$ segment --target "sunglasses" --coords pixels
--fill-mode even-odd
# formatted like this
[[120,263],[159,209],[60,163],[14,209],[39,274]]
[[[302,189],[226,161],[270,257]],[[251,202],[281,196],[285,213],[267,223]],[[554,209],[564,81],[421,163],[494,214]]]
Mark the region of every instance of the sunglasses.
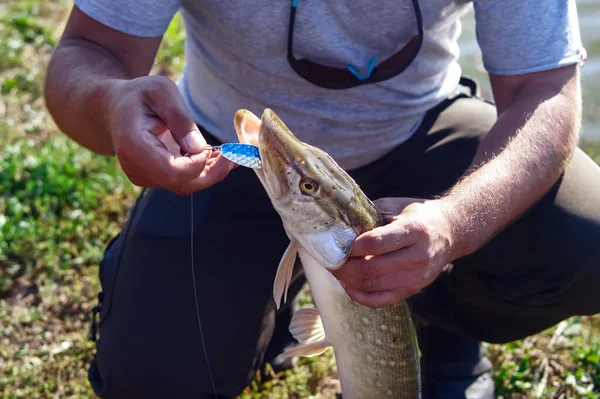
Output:
[[415,59],[422,45],[423,39],[423,28],[421,11],[417,0],[412,0],[418,29],[418,35],[413,37],[402,49],[377,65],[375,57],[370,59],[366,72],[362,75],[353,65],[348,65],[344,68],[330,67],[305,59],[296,59],[293,54],[293,37],[298,0],[292,0],[292,4],[289,24],[287,58],[290,65],[299,76],[316,85],[328,89],[345,89],[359,86],[365,84],[380,82],[393,78],[405,70]]

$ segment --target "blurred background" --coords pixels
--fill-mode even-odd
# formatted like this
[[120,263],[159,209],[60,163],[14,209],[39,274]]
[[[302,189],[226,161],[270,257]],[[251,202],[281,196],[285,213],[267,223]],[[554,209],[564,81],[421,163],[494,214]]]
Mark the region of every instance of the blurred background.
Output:
[[[119,231],[138,192],[121,172],[115,159],[96,156],[65,138],[57,129],[46,112],[43,101],[43,84],[46,65],[61,33],[71,5],[71,1],[3,0],[0,4],[0,200],[0,398],[94,398],[85,375],[95,346],[88,338],[89,322],[99,288],[98,265],[107,242]],[[600,398],[600,316],[571,318],[538,335],[504,345],[488,345],[487,349],[495,365],[495,381],[499,398]],[[324,356],[300,360],[292,370],[277,375],[268,369],[240,398],[333,398],[338,387],[332,354],[329,350]],[[590,58],[582,71],[584,114],[581,147],[600,163],[600,2],[596,0],[578,0],[582,36]],[[177,15],[166,33],[153,71],[177,79],[183,64],[183,35],[181,18]],[[480,63],[480,55],[475,39],[472,12],[464,18],[461,62],[467,75],[478,78],[489,97],[489,87]],[[300,303],[310,305],[310,296],[306,292]]]

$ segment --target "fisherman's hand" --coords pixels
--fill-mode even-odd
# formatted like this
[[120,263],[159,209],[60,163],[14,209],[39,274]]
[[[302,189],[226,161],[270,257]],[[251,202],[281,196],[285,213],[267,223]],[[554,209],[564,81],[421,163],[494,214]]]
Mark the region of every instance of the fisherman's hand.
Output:
[[450,213],[443,200],[420,200],[409,198],[382,198],[374,203],[389,224],[363,234],[355,240],[349,259],[341,268],[333,273],[341,282],[349,296],[354,300],[368,307],[377,308],[395,303],[416,293],[422,288],[430,284],[456,256],[456,248],[453,248],[453,237]]
[[[178,89],[174,82],[167,78],[159,76],[146,76],[135,79],[116,81],[109,91],[109,124],[114,148],[121,167],[133,184],[145,187],[164,188],[183,196],[210,186],[224,179],[235,165],[224,158],[208,151],[203,151],[206,142],[193,121],[186,112]],[[184,157],[180,155],[180,149],[192,155]]]

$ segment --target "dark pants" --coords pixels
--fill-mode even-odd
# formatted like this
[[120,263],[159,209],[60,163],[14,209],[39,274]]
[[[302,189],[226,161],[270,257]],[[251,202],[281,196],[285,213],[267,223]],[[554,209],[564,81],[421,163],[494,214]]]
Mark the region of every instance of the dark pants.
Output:
[[[459,259],[436,282],[411,299],[417,319],[450,332],[492,342],[508,341],[534,334],[572,315],[600,313],[600,169],[578,149],[559,182],[536,206],[473,255]],[[162,190],[149,190],[135,207],[125,230],[109,247],[99,270],[104,294],[97,354],[90,370],[90,378],[97,393],[104,398],[197,398],[212,391],[197,321],[190,262],[190,199]],[[271,342],[274,329],[286,332],[290,311],[282,311],[277,318],[271,294],[275,270],[288,242],[280,220],[253,171],[240,167],[221,183],[194,195],[195,268],[199,307],[210,366],[219,394],[236,395],[248,384],[268,351],[276,354],[288,340],[289,334],[276,334],[278,340]],[[450,188],[470,165],[479,143],[496,119],[495,107],[479,99],[462,95],[431,110],[415,136],[378,161],[350,173],[371,199],[395,196],[430,198]],[[300,274],[295,284],[296,289],[304,280]]]

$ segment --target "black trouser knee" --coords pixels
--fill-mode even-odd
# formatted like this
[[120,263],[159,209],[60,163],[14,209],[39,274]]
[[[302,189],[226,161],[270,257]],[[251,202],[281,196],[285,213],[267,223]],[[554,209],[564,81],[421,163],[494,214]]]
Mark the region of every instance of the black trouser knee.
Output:
[[[456,260],[451,268],[432,285],[415,297],[413,301],[418,313],[452,331],[470,335],[489,342],[506,342],[537,333],[571,316],[600,313],[600,222],[600,168],[581,151],[577,150],[562,177],[537,205],[472,255]],[[434,303],[443,304],[436,309]]]

